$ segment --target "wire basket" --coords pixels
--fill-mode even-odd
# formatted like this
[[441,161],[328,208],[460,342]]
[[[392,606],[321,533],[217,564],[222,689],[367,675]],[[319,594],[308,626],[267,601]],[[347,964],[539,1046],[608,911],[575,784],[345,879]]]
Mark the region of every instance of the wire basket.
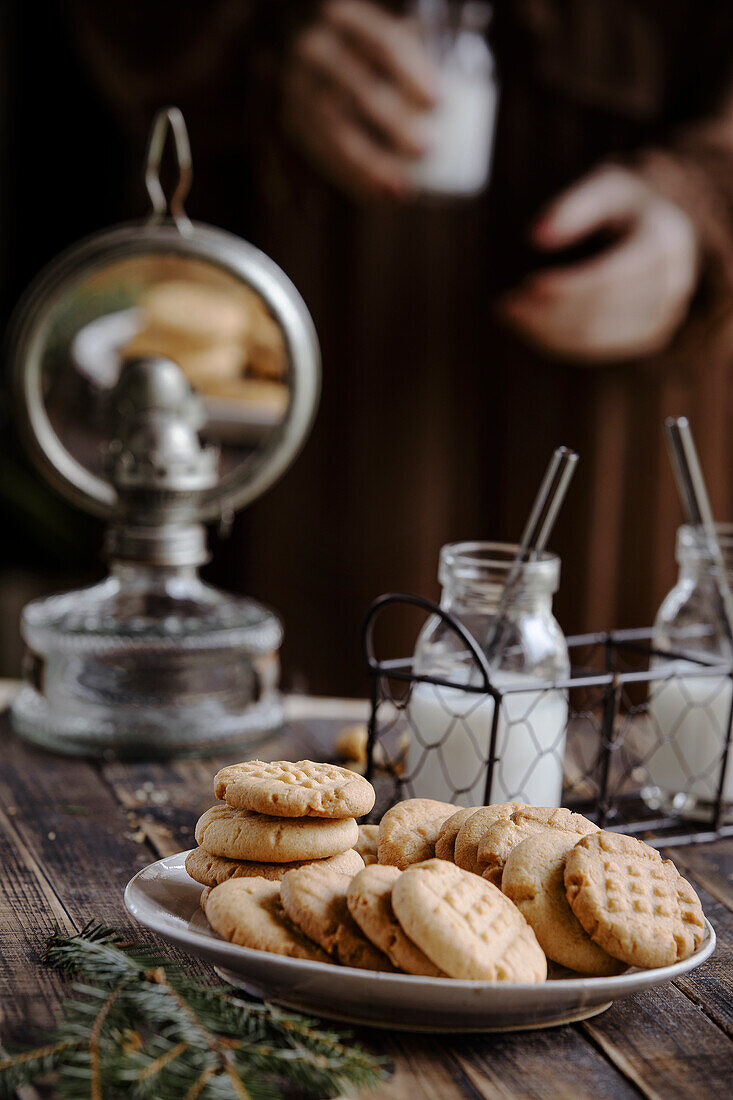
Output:
[[[403,594],[389,594],[375,601],[364,620],[363,645],[372,687],[366,774],[378,792],[373,816],[377,820],[397,800],[418,796],[433,797],[462,806],[508,801],[539,803],[533,793],[540,778],[544,789],[556,774],[558,802],[586,815],[606,829],[640,835],[653,846],[704,842],[733,834],[733,813],[730,803],[733,774],[726,783],[733,717],[733,664],[653,648],[651,628],[582,635],[567,639],[573,668],[567,680],[498,685],[477,642],[460,621],[427,599]],[[467,683],[414,673],[411,659],[379,659],[374,652],[374,625],[383,614],[406,604],[441,618],[463,644],[471,674]],[[430,695],[430,721],[416,702]],[[658,783],[669,775],[670,791]],[[547,720],[551,701],[554,725]]]

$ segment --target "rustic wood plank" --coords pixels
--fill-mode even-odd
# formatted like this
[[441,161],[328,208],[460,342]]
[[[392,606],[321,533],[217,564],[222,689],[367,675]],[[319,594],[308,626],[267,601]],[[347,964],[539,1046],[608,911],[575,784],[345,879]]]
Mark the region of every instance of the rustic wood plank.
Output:
[[616,1003],[604,1014],[581,1025],[619,1070],[627,1076],[651,1100],[679,1100],[729,1098],[731,1094],[731,1073],[733,1069],[733,1046],[725,1033],[673,985],[665,985]]
[[573,1026],[542,1031],[484,1036],[476,1035],[441,1038],[411,1034],[384,1039],[383,1033],[372,1030],[364,1033],[364,1041],[394,1061],[394,1073],[389,1082],[373,1093],[363,1093],[363,1099],[373,1095],[376,1100],[449,1100],[454,1097],[472,1097],[490,1100],[521,1097],[525,1100],[545,1100],[549,1097],[571,1097],[575,1100],[636,1100],[644,1094],[630,1082]]
[[13,826],[12,819],[0,808],[0,947],[0,1028],[4,1041],[20,1042],[29,1039],[31,1029],[50,1027],[62,996],[62,983],[57,975],[43,967],[40,961],[40,949],[56,923],[69,932],[74,930],[73,922],[35,859]]
[[665,858],[671,858],[685,875],[701,885],[713,896],[733,912],[733,838],[728,837],[708,844],[665,850]]
[[375,1090],[365,1091],[359,1094],[361,1100],[479,1100],[484,1094],[474,1089],[444,1043],[436,1042],[433,1037],[420,1035],[408,1035],[385,1038],[383,1033],[370,1029],[360,1033],[359,1038],[374,1051],[390,1059],[392,1072],[389,1080]]
[[214,760],[202,759],[160,763],[115,763],[102,766],[102,777],[111,789],[115,797],[129,814],[128,821],[134,832],[144,836],[158,857],[164,857],[195,846],[194,829],[197,820],[203,811],[215,801],[211,782],[217,766]]
[[675,984],[720,1027],[733,1039],[733,838],[725,838],[708,844],[667,850],[664,854],[673,860],[698,892],[706,914],[713,924],[716,932],[717,944],[713,957],[702,967],[679,979]]
[[4,757],[0,778],[0,804],[12,809],[14,826],[74,921],[80,926],[92,918],[128,929],[136,927],[126,913],[122,898],[125,885],[133,873],[150,861],[152,853],[145,843],[136,842],[132,836],[124,812],[92,766],[85,761],[53,755],[27,746],[13,736],[7,736],[3,741]]
[[[713,956],[703,965],[674,982],[695,1004],[733,1040],[733,914],[720,902],[710,895],[691,878],[698,892],[706,914],[715,928],[717,943]],[[733,1042],[731,1048],[731,1059],[733,1064]]]
[[468,1080],[481,1097],[521,1097],[527,1100],[543,1100],[547,1097],[571,1097],[575,1100],[628,1100],[641,1096],[640,1091],[622,1075],[583,1034],[575,1025],[557,1028],[484,1037],[458,1036],[451,1040],[449,1049],[465,1073]]
[[[0,771],[0,853],[2,869],[0,923],[11,952],[9,966],[4,952],[0,969],[11,985],[3,1022],[3,1038],[22,1038],[31,1042],[35,1026],[48,1026],[61,987],[56,976],[36,962],[55,920],[68,931],[77,930],[92,918],[114,926],[139,941],[157,942],[125,912],[123,900],[124,887],[135,871],[155,857],[149,846],[131,839],[125,814],[94,768],[84,761],[60,757],[29,748],[3,729],[3,765]],[[203,964],[193,961],[193,970],[207,976],[213,972]],[[172,958],[183,958],[176,950],[166,949]],[[22,995],[14,1002],[14,989]]]

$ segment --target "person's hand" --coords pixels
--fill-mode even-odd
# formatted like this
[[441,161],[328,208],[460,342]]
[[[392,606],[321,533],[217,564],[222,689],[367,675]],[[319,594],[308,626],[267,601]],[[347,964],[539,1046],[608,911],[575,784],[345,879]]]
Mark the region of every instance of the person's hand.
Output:
[[420,113],[433,105],[437,81],[432,64],[409,20],[392,15],[371,0],[329,0],[322,7],[316,20],[296,37],[285,66],[283,89],[283,122],[290,137],[331,181],[356,196],[405,195],[411,190],[406,169],[406,158],[419,157],[424,152]]
[[547,270],[539,270],[499,302],[500,314],[529,341],[548,354],[589,362],[601,362],[647,355],[664,349],[685,317],[698,280],[698,244],[694,226],[685,212],[650,188],[640,177],[620,167],[605,167],[594,172],[554,200],[532,228],[532,243],[548,252],[578,244],[583,239],[608,229],[617,236],[616,242],[593,258]]

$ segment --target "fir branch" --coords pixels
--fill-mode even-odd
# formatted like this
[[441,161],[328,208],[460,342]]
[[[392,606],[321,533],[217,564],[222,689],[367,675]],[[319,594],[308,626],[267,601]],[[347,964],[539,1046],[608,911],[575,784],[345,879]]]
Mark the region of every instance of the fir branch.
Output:
[[76,980],[72,986],[75,996],[65,1002],[62,1016],[50,1041],[38,1048],[16,1052],[0,1063],[0,1098],[11,1097],[17,1087],[55,1075],[58,1096],[70,1099],[117,1100],[131,1095],[137,1100],[272,1100],[288,1095],[325,1098],[357,1088],[372,1087],[385,1077],[383,1063],[345,1034],[324,1030],[316,1021],[273,1006],[246,1002],[227,987],[210,987],[188,976],[178,965],[142,946],[124,942],[113,929],[90,923],[77,936],[63,936],[58,927],[48,941],[43,957],[47,965]]
[[0,1059],[0,1095],[3,1099],[12,1097],[20,1086],[34,1080],[45,1078],[55,1071],[78,1045],[66,1040],[45,1045],[34,1049],[19,1051],[7,1058]]

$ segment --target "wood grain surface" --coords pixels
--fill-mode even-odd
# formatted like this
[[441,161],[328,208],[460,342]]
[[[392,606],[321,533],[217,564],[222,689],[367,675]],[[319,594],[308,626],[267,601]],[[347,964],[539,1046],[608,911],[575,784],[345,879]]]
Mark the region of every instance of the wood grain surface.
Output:
[[[92,918],[108,923],[143,941],[149,937],[126,913],[121,899],[125,884],[138,869],[153,859],[192,847],[195,819],[214,801],[211,782],[214,772],[233,757],[150,764],[95,764],[52,755],[28,747],[11,734],[7,715],[0,718],[0,1041],[32,1041],[36,1028],[49,1026],[62,994],[62,983],[38,962],[44,939],[55,923],[71,931]],[[733,1096],[733,838],[708,845],[666,852],[694,884],[718,936],[718,948],[707,964],[676,982],[617,1003],[604,1014],[583,1023],[547,1030],[503,1035],[435,1037],[362,1029],[358,1036],[392,1061],[393,1076],[374,1096],[382,1100],[459,1100],[466,1098],[619,1099],[643,1096],[660,1100]],[[345,710],[342,721],[335,701],[307,700],[293,706],[287,730],[257,753],[269,759],[328,758],[336,732],[344,722],[354,720],[355,709]],[[192,961],[192,968],[206,975],[206,966]]]

